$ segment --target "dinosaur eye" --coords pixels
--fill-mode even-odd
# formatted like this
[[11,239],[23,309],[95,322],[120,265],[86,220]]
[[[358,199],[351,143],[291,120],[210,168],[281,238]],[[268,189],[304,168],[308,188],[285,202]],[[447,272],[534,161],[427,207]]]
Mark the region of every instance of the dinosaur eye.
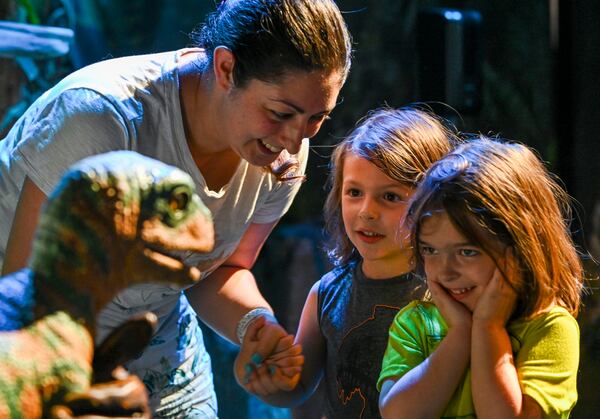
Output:
[[173,211],[178,210],[182,210],[186,208],[190,200],[190,194],[186,191],[176,191],[171,197],[169,202],[169,206]]

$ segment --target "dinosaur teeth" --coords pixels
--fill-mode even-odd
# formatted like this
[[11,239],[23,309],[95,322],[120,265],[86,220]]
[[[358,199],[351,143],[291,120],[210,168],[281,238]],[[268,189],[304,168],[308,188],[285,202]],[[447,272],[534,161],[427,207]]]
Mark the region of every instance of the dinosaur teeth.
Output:
[[174,253],[168,253],[163,250],[154,250],[148,246],[143,251],[144,255],[156,263],[174,271],[186,271],[189,280],[196,282],[200,280],[202,274],[201,270],[196,267],[185,264],[180,256]]
[[152,250],[148,248],[144,249],[144,254],[149,258],[153,260],[157,263],[173,270],[180,270],[184,267],[183,263],[175,258]]

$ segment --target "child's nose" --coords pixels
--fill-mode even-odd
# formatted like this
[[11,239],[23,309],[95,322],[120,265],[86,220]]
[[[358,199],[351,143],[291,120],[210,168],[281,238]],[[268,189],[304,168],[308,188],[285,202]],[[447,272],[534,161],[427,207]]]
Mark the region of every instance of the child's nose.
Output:
[[364,220],[365,221],[369,221],[377,219],[378,215],[378,213],[374,204],[368,198],[366,199],[365,199],[362,206],[361,207],[359,214],[360,219]]
[[457,278],[458,276],[454,259],[452,255],[446,254],[441,254],[439,268],[439,274],[440,280],[445,281],[451,281]]

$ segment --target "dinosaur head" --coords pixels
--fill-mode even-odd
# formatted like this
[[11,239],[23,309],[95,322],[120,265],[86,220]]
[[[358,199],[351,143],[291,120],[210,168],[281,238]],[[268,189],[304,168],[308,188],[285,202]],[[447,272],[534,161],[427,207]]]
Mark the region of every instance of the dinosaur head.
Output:
[[44,279],[36,282],[36,302],[45,300],[49,309],[77,304],[91,308],[91,316],[124,288],[141,283],[161,283],[188,286],[200,278],[200,271],[195,267],[187,266],[178,255],[184,252],[207,252],[213,249],[214,237],[211,215],[196,193],[191,177],[178,169],[131,151],[116,151],[84,159],[69,169],[49,198],[42,212],[34,242],[30,266],[34,274]]

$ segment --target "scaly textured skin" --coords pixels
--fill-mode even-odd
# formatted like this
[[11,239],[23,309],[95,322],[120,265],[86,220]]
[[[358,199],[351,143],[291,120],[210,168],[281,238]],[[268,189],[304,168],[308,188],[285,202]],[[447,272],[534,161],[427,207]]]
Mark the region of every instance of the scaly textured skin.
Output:
[[41,417],[45,406],[50,406],[60,401],[70,392],[81,392],[88,388],[90,379],[93,344],[91,337],[83,326],[73,321],[71,317],[63,312],[56,312],[22,330],[15,332],[5,332],[0,339],[0,418]]
[[[201,278],[198,269],[184,265],[173,253],[177,251],[205,252],[212,250],[214,235],[210,213],[196,194],[193,182],[188,175],[177,169],[133,152],[119,151],[84,159],[69,170],[48,200],[38,225],[29,269],[0,279],[0,297],[8,304],[0,304],[0,309],[6,306],[5,321],[0,321],[4,329],[24,327],[17,331],[0,333],[0,418],[39,418],[69,393],[89,389],[93,351],[94,318],[98,311],[121,290],[135,284],[152,282],[187,286]],[[20,297],[11,302],[9,292]]]

